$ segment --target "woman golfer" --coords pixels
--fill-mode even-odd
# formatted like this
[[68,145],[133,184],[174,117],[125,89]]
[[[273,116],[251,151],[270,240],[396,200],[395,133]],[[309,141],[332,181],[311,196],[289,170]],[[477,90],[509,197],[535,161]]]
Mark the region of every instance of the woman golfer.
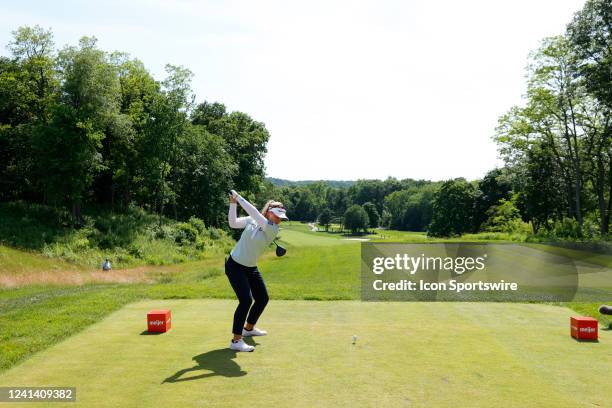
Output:
[[[238,299],[239,303],[234,314],[232,333],[233,331],[233,338],[230,345],[231,350],[252,352],[254,347],[243,342],[243,336],[264,336],[268,333],[255,327],[256,322],[263,311],[269,299],[264,281],[257,267],[257,259],[278,234],[280,221],[288,219],[282,203],[271,200],[267,202],[261,213],[250,203],[233,190],[231,190],[228,217],[228,221],[231,228],[244,229],[239,240],[231,252],[225,263],[225,272]],[[249,216],[237,218],[237,202]]]

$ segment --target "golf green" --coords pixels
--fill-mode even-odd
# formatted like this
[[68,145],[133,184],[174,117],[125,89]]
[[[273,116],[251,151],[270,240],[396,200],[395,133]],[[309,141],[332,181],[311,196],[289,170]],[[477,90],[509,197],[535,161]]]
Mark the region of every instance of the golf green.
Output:
[[[77,403],[49,403],[50,406],[121,407],[161,406],[172,407],[210,406],[462,406],[545,407],[610,406],[610,368],[612,364],[612,332],[601,330],[598,343],[580,343],[569,337],[569,317],[575,313],[566,308],[533,304],[454,303],[373,303],[353,301],[271,301],[258,326],[269,331],[269,336],[255,338],[256,350],[252,353],[236,353],[227,349],[235,300],[206,300],[163,300],[132,303],[101,321],[0,375],[0,386],[74,386],[77,390]],[[146,311],[159,308],[172,309],[172,330],[162,335],[146,335]],[[357,335],[356,343],[352,345],[352,335]]]

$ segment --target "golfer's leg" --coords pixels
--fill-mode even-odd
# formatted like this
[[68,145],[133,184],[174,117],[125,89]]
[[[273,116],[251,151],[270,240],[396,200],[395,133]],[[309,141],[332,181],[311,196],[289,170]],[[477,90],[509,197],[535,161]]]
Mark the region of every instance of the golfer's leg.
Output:
[[248,315],[247,322],[251,325],[255,324],[262,313],[268,302],[269,298],[265,283],[259,270],[257,268],[248,273],[248,279],[250,286],[252,295],[254,299],[254,303],[251,308]]
[[248,279],[245,270],[230,264],[226,266],[226,274],[237,297],[239,302],[234,314],[232,332],[234,335],[241,336],[245,321],[253,300],[250,293],[251,291]]

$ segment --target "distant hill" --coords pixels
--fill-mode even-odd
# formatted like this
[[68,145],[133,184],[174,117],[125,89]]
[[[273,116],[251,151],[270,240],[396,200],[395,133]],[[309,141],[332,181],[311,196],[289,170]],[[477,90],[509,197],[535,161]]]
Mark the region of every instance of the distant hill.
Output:
[[322,182],[327,184],[332,187],[341,188],[348,188],[355,182],[351,180],[305,180],[295,181],[289,180],[270,177],[265,178],[276,186],[301,186],[318,182]]

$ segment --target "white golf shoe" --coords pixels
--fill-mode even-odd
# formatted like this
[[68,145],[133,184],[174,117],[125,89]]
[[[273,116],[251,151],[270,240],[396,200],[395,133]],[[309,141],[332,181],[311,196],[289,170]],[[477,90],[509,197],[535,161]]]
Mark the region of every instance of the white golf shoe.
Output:
[[250,352],[254,351],[255,347],[250,345],[246,344],[243,339],[241,339],[235,342],[233,341],[230,342],[230,349],[241,352]]
[[249,331],[244,328],[243,327],[242,336],[244,337],[259,336],[263,336],[267,335],[267,331],[261,330],[255,327],[253,327],[253,329]]

